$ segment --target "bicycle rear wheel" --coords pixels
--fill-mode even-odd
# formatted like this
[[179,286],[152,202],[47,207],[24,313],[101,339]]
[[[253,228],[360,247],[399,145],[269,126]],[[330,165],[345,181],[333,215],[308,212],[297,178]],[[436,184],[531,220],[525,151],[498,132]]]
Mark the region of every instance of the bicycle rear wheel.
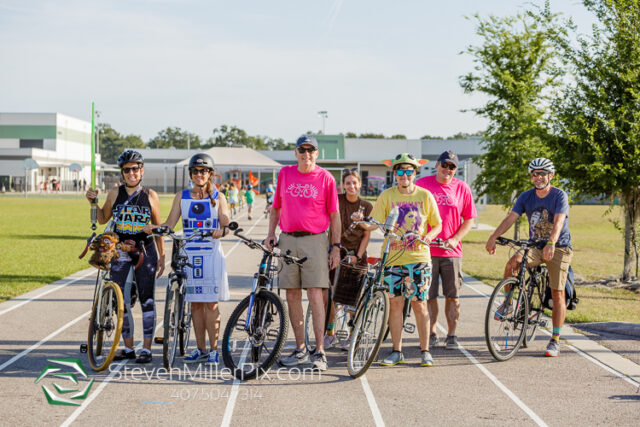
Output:
[[532,286],[532,278],[530,278],[527,284],[527,289],[529,297],[529,310],[527,324],[527,331],[523,343],[523,347],[528,347],[528,343],[534,340],[538,327],[541,323],[541,319],[544,309],[542,305],[546,287],[548,284],[548,273],[546,267],[540,267],[540,272],[536,274],[537,278],[536,281],[537,285]]
[[233,371],[235,378],[243,380],[252,379],[266,372],[275,362],[281,353],[287,336],[289,323],[287,309],[280,298],[275,293],[262,289],[255,295],[252,306],[250,306],[251,294],[243,299],[234,310],[229,319],[224,331],[222,346],[222,353],[225,366]]
[[167,289],[167,294],[165,302],[164,321],[163,352],[163,365],[165,369],[171,369],[175,362],[178,345],[178,338],[179,316],[181,305],[178,282],[172,282]]
[[499,361],[506,361],[515,355],[524,341],[526,332],[526,321],[529,309],[527,295],[521,295],[521,289],[517,278],[511,277],[503,280],[496,286],[490,298],[485,315],[485,337],[488,348],[495,359]]
[[190,337],[191,325],[191,302],[183,302],[183,310],[182,321],[179,330],[180,351],[180,355],[184,356],[187,352]]
[[356,313],[351,341],[347,361],[348,374],[354,378],[359,377],[365,373],[377,356],[385,333],[389,317],[389,297],[387,293],[381,290],[376,290],[370,300],[364,300],[364,304],[358,308]]
[[[90,319],[90,324],[88,334],[88,357],[92,369],[98,372],[107,368],[114,359],[119,343],[121,335],[124,315],[124,307],[123,296],[120,287],[115,282],[107,281],[102,284],[102,297],[99,308],[97,299],[94,303]],[[102,280],[99,276],[98,281]]]

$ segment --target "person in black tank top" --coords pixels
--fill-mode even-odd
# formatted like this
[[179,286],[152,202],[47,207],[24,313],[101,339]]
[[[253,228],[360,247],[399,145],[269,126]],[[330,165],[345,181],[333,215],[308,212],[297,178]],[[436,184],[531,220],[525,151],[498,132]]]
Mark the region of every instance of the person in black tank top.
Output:
[[[135,273],[138,294],[143,316],[143,348],[136,359],[136,363],[147,363],[151,361],[151,346],[155,325],[155,304],[154,299],[155,279],[163,274],[165,262],[163,238],[147,239],[143,229],[148,223],[160,224],[161,220],[158,195],[155,191],[142,187],[141,183],[144,170],[144,162],[140,153],[128,149],[119,156],[118,161],[125,184],[110,190],[103,206],[97,210],[98,223],[104,224],[114,216],[114,229],[121,241],[132,240],[141,245],[144,251],[143,263]],[[120,259],[111,265],[110,278],[122,288],[125,301],[125,315],[122,332],[125,348],[117,354],[114,360],[135,359],[133,331],[133,318],[131,312],[131,289],[125,289],[127,276],[134,264],[128,254],[120,252]],[[97,196],[97,192],[90,187],[85,195],[90,202]]]

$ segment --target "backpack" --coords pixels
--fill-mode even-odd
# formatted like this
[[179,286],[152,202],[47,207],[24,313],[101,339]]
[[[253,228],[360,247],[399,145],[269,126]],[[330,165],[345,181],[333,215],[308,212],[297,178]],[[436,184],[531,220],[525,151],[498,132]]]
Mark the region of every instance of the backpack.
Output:
[[[575,279],[573,270],[571,266],[569,266],[565,288],[566,308],[569,310],[575,310],[579,301],[576,292],[574,282]],[[553,310],[553,303],[550,286],[546,286],[543,304],[544,307]]]

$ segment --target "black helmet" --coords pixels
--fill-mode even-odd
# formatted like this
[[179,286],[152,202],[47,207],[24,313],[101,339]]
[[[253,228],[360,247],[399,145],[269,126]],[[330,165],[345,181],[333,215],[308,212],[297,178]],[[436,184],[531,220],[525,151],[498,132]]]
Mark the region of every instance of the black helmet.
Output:
[[126,150],[118,157],[117,162],[119,167],[121,168],[127,163],[137,163],[144,166],[144,161],[143,156],[139,152],[132,150]]
[[189,168],[190,170],[195,167],[205,167],[211,169],[209,170],[214,170],[214,162],[213,158],[209,155],[205,153],[198,153],[191,157],[189,164]]

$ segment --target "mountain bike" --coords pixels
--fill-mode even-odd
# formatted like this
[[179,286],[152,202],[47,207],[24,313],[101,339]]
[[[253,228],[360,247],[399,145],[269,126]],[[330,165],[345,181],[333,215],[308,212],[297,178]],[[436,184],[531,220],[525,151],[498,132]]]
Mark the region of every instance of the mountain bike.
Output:
[[543,311],[542,303],[546,287],[549,283],[548,272],[546,266],[528,267],[527,258],[529,251],[533,248],[541,249],[546,244],[546,240],[540,241],[523,240],[517,241],[500,237],[495,242],[500,245],[508,245],[521,255],[523,260],[517,276],[503,279],[495,288],[489,300],[485,316],[485,337],[488,348],[493,357],[499,361],[506,361],[515,355],[521,346],[527,347],[528,343],[534,339],[537,328],[546,326],[546,321],[541,319]]
[[222,354],[225,366],[231,370],[236,378],[243,380],[252,379],[268,371],[281,354],[287,337],[289,323],[287,307],[282,300],[273,290],[273,284],[278,272],[278,266],[275,261],[279,259],[288,264],[294,263],[301,265],[306,261],[306,257],[301,259],[282,252],[277,247],[269,251],[264,245],[241,234],[242,230],[235,221],[228,226],[242,242],[252,249],[262,251],[262,258],[259,264],[259,271],[254,274],[251,293],[238,304],[232,313],[224,329],[222,345]]
[[[112,362],[116,354],[121,336],[124,317],[124,299],[122,291],[119,285],[110,279],[109,270],[99,270],[96,279],[91,314],[89,320],[89,325],[87,343],[80,346],[80,353],[88,353],[89,362],[93,370],[97,372],[105,370]],[[125,290],[134,290],[136,286],[133,270],[141,265],[143,255],[139,254],[138,264],[129,272],[125,286]],[[94,238],[98,239],[102,237],[93,233],[87,240],[87,246],[79,258],[84,257]]]
[[188,349],[191,327],[191,304],[185,301],[186,292],[187,268],[193,268],[193,265],[189,263],[185,248],[187,242],[197,239],[204,239],[211,236],[211,231],[197,231],[188,236],[178,236],[167,226],[154,228],[152,236],[168,236],[173,240],[171,267],[173,271],[168,275],[169,283],[167,287],[166,294],[163,325],[164,331],[162,339],[155,338],[155,342],[163,345],[163,367],[169,370],[173,367],[177,354],[184,356]]

